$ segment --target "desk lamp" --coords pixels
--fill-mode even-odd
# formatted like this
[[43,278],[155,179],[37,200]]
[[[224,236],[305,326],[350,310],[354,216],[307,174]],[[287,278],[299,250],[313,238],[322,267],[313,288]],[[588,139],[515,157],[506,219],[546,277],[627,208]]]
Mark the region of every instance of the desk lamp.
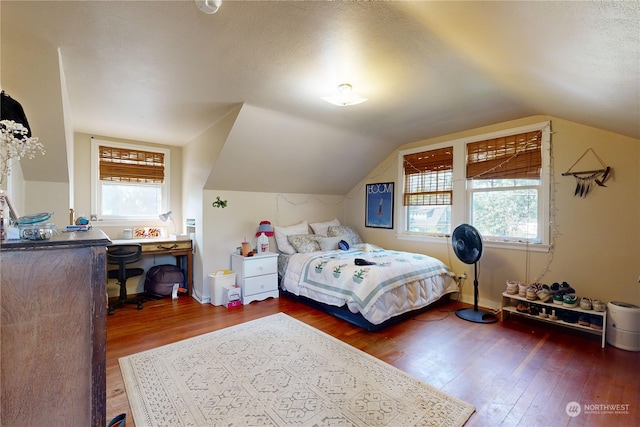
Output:
[[159,218],[162,222],[166,222],[170,219],[173,224],[174,230],[174,234],[171,236],[176,236],[177,234],[177,228],[175,222],[172,217],[172,211],[168,211],[168,212],[160,214],[159,217]]

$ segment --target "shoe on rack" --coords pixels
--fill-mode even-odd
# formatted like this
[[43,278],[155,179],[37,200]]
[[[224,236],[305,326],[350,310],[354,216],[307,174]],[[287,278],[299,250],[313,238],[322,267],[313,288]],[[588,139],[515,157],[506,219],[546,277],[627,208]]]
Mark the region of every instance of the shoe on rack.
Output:
[[592,308],[592,303],[591,299],[587,298],[588,297],[583,297],[580,301],[580,308],[584,309],[585,310],[591,310]]
[[595,299],[597,300],[593,300],[592,305],[594,310],[599,312],[603,312],[606,311],[606,305],[603,301],[599,300]]
[[578,324],[584,326],[589,327],[591,323],[590,317],[586,315],[580,315],[578,319]]
[[594,329],[601,330],[602,330],[603,326],[603,324],[602,317],[598,316],[592,316],[592,317],[590,320],[590,324],[589,326]]
[[563,305],[563,295],[559,293],[557,293],[553,295],[553,303],[559,305]]
[[506,290],[507,294],[511,295],[515,295],[518,294],[518,283],[520,282],[509,280],[506,281],[507,286]]
[[576,295],[574,294],[565,294],[563,297],[563,301],[562,305],[566,307],[573,308],[578,306],[578,300]]
[[561,318],[564,322],[573,324],[578,323],[579,319],[579,315],[577,313],[569,311],[566,311],[562,316]]
[[519,290],[518,292],[519,296],[524,297],[526,297],[526,292],[528,285],[525,283],[518,283]]
[[564,293],[575,293],[575,290],[565,281],[564,280],[560,286],[560,291]]
[[549,302],[552,298],[552,296],[550,292],[548,287],[545,286],[537,292],[537,297],[543,302]]

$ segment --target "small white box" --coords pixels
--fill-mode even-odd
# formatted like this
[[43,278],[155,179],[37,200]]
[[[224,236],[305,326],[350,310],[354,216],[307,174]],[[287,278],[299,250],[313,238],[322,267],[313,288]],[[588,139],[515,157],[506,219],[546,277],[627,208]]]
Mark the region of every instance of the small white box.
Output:
[[236,306],[241,305],[241,288],[236,286],[232,287],[227,287],[223,288],[222,298],[224,303],[222,305],[228,308],[231,308]]

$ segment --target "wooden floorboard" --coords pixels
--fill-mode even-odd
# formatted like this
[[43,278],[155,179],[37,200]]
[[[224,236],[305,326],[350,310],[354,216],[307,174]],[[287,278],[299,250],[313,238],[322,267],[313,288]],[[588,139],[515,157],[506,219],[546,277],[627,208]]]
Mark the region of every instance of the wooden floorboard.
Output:
[[[107,418],[127,412],[127,426],[134,426],[119,367],[118,358],[279,312],[283,312],[372,355],[435,387],[474,405],[476,409],[467,426],[608,426],[630,427],[640,425],[640,352],[629,352],[612,347],[600,348],[600,336],[579,333],[513,316],[504,323],[476,324],[457,318],[454,310],[466,306],[455,301],[378,332],[369,332],[285,297],[258,302],[230,310],[208,304],[201,304],[186,295],[176,300],[148,301],[140,312],[134,305],[119,309],[107,319]],[[575,401],[582,405],[628,405],[626,414],[614,414],[602,409],[570,417],[566,411],[567,404]]]

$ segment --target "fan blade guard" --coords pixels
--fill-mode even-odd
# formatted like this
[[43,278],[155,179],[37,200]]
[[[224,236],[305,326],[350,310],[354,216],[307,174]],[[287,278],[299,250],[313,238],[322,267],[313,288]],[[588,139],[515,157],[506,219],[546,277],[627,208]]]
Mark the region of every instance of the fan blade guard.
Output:
[[481,258],[483,248],[482,239],[478,231],[472,226],[468,224],[462,224],[455,228],[452,234],[452,246],[457,257],[463,262],[467,264],[474,264]]

